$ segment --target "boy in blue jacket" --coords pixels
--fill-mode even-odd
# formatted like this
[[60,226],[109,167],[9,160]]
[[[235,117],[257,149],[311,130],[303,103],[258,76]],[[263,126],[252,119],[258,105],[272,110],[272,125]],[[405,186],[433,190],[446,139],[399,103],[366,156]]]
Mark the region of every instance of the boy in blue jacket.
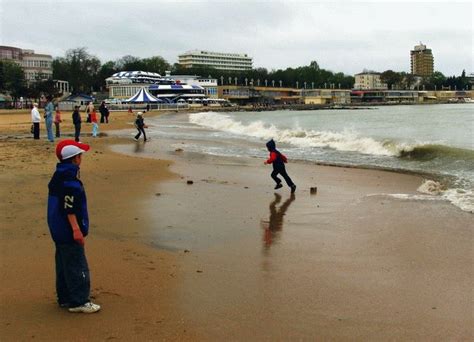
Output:
[[269,159],[264,162],[264,164],[273,164],[273,173],[272,171],[271,176],[276,183],[275,190],[282,187],[281,180],[278,176],[279,173],[285,180],[287,184],[290,188],[293,194],[296,190],[296,186],[286,172],[285,163],[287,163],[287,159],[285,155],[284,155],[276,149],[276,144],[273,139],[272,139],[265,144],[267,148],[270,153]]
[[82,154],[89,150],[89,145],[71,140],[63,140],[56,146],[56,155],[60,161],[57,165],[56,170],[49,184],[48,207],[48,224],[51,235],[56,247],[55,259],[56,265],[56,288],[58,304],[62,307],[68,307],[70,312],[87,313],[92,313],[100,310],[100,306],[91,302],[89,298],[90,292],[90,282],[89,271],[84,249],[84,237],[88,235],[89,224],[86,194],[82,183],[78,177],[79,168],[82,160]]

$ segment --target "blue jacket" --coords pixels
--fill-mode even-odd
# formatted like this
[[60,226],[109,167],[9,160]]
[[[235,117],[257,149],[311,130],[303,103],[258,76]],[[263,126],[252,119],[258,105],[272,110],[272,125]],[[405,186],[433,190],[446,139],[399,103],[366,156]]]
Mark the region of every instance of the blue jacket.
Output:
[[86,194],[82,182],[76,177],[79,170],[79,166],[69,163],[58,163],[56,171],[48,185],[49,190],[48,201],[47,220],[51,235],[55,243],[60,244],[70,244],[75,243],[72,228],[67,217],[68,214],[75,214],[80,228],[84,236],[88,235],[89,223]]

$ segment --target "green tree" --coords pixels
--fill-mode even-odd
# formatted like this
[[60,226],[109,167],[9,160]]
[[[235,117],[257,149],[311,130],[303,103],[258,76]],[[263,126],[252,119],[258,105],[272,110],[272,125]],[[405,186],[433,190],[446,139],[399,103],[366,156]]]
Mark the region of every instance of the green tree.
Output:
[[96,57],[89,54],[86,48],[82,47],[68,50],[64,58],[56,58],[53,62],[53,78],[58,79],[66,80],[68,81],[73,92],[78,93],[82,92],[89,93],[93,90],[96,85],[96,78],[101,65],[100,60]]
[[143,63],[143,71],[146,71],[158,73],[162,75],[167,71],[171,70],[171,66],[163,57],[159,56],[154,56],[152,57],[143,59],[141,62]]
[[402,79],[402,75],[399,73],[392,70],[387,70],[383,72],[382,72],[380,77],[382,82],[387,84],[388,88],[388,89],[399,88],[401,87]]
[[12,61],[6,60],[0,60],[0,90],[8,93],[12,96],[14,101],[19,97],[26,94],[26,84],[24,76],[24,72],[21,66],[16,63]]

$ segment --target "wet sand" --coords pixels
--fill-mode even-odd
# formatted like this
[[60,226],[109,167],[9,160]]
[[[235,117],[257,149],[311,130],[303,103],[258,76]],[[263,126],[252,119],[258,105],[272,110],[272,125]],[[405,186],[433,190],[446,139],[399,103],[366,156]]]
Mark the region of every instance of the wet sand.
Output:
[[[93,225],[86,245],[92,276],[92,296],[104,309],[95,315],[72,315],[58,308],[54,302],[53,246],[45,222],[47,184],[55,164],[50,144],[25,138],[15,139],[9,136],[29,125],[5,123],[0,116],[2,222],[1,241],[0,339],[7,341],[33,339],[40,340],[71,339],[98,340],[348,340],[473,340],[473,253],[472,216],[443,201],[402,201],[382,195],[389,193],[414,193],[422,181],[421,177],[387,172],[290,163],[287,169],[299,188],[293,198],[286,187],[274,192],[269,166],[262,166],[262,160],[218,158],[175,151],[166,141],[154,140],[145,144],[113,137],[83,140],[94,145],[84,160],[81,175],[87,190]],[[131,128],[130,118],[123,114],[122,122],[113,123],[112,128]],[[317,196],[308,193],[311,186],[318,186]],[[114,150],[131,154],[127,156],[110,151]]]

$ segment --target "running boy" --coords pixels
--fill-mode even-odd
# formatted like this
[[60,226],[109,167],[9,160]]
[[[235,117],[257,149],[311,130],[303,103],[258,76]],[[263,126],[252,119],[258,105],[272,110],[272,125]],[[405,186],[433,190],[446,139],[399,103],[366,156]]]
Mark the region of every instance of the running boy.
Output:
[[143,114],[142,112],[138,112],[137,115],[137,117],[135,121],[135,125],[138,131],[137,135],[134,138],[135,141],[139,141],[138,140],[143,132],[143,134],[145,143],[147,140],[144,128],[148,128],[147,127],[144,123]]
[[273,164],[273,171],[270,176],[275,180],[276,184],[274,189],[278,189],[282,187],[281,180],[278,176],[279,173],[285,180],[287,184],[291,189],[291,193],[294,193],[296,189],[296,186],[288,175],[284,164],[288,162],[286,156],[281,153],[276,149],[276,145],[273,139],[272,139],[266,143],[266,147],[270,153],[270,158],[263,163],[266,164]]

